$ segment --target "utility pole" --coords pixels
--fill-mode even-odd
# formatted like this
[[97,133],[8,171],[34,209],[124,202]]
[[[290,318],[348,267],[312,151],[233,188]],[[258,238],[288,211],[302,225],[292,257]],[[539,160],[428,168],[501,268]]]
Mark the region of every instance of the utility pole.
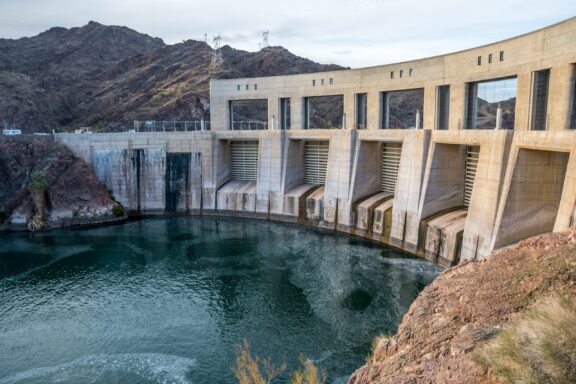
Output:
[[223,61],[222,56],[222,54],[220,48],[221,41],[221,37],[220,32],[218,35],[213,37],[213,54],[211,64],[212,67],[214,67],[219,63]]
[[269,31],[267,30],[262,32],[262,41],[263,42],[259,43],[259,49],[261,50],[265,48],[269,47]]

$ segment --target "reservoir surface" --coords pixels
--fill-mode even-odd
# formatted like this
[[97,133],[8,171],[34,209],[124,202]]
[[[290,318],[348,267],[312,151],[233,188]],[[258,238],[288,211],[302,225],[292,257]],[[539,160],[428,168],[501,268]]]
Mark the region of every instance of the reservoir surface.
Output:
[[[157,383],[236,383],[233,373],[235,349],[244,339],[250,341],[252,353],[287,363],[289,371],[298,367],[300,353],[328,371],[328,383],[345,383],[349,374],[364,363],[374,337],[395,332],[400,321],[419,292],[436,277],[441,270],[431,263],[355,237],[318,231],[307,228],[260,221],[223,218],[165,217],[133,221],[120,225],[78,230],[59,230],[35,234],[21,233],[0,235],[0,384],[25,383],[120,383],[124,384]],[[288,383],[289,375],[284,375],[277,383]]]

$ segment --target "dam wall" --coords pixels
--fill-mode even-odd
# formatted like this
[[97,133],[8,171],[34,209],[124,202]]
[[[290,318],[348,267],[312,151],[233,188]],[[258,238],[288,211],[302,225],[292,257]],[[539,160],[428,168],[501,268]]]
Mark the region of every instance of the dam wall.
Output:
[[485,257],[495,250],[536,234],[562,230],[573,225],[576,203],[575,165],[576,137],[576,17],[515,38],[456,53],[419,60],[367,68],[310,74],[211,81],[211,131],[98,133],[89,135],[58,134],[54,137],[90,164],[101,181],[129,211],[145,213],[219,214],[292,222],[355,234],[414,253],[443,265]]

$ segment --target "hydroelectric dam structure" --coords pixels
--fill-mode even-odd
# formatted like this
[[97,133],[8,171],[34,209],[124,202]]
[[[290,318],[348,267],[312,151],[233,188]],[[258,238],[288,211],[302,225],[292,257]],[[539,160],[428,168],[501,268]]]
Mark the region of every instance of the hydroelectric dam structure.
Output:
[[91,165],[96,174],[126,209],[143,213],[169,213],[240,216],[305,224],[359,235],[411,252],[446,266],[462,261],[486,257],[494,250],[538,234],[566,229],[574,224],[576,196],[576,17],[539,30],[489,45],[440,56],[367,68],[284,76],[218,80],[211,81],[210,108],[210,130],[76,134],[58,134],[54,137]]

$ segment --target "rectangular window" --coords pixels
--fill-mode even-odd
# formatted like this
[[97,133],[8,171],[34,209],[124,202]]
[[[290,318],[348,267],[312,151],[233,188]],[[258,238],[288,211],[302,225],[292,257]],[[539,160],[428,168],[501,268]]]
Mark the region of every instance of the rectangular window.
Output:
[[390,78],[393,79],[394,77],[394,71],[391,71],[390,74]]
[[321,85],[324,85],[324,79],[321,79]]
[[547,120],[547,111],[549,87],[550,69],[544,70],[533,72],[532,106],[531,104],[531,130],[546,130]]
[[237,85],[237,91],[240,91],[241,87],[240,85]]
[[412,76],[413,74],[413,70],[411,67],[409,70],[409,76]]
[[342,128],[344,109],[344,99],[343,95],[333,95],[329,96],[322,96],[304,97],[304,129],[327,129]]
[[389,91],[381,93],[380,104],[381,121],[380,126],[381,129],[398,129],[421,128],[421,118],[423,111],[424,89],[412,89],[410,90]]
[[450,85],[437,86],[437,122],[436,129],[445,130],[449,129],[449,121],[450,99]]
[[492,129],[497,128],[512,129],[514,128],[517,85],[517,77],[507,78],[477,82],[467,83],[466,96],[466,122],[465,129]]
[[253,100],[234,100],[229,102],[230,122],[230,130],[264,130],[268,129],[268,99],[255,99]]
[[290,98],[280,98],[280,129],[283,130],[289,130],[291,126],[291,111]]
[[356,129],[363,129],[367,128],[367,93],[360,93],[356,95],[356,106],[355,104],[356,110]]
[[257,84],[254,84],[254,90],[257,90],[258,88]]
[[332,84],[333,86],[333,78],[330,78],[329,82],[331,86]]
[[314,80],[312,80],[312,86],[315,86],[316,85],[316,81]]
[[479,56],[477,58],[477,65],[478,65],[480,66],[482,62],[482,58],[483,57]]
[[504,51],[500,51],[499,56],[499,60],[502,61],[504,60]]
[[249,90],[249,84],[246,84],[245,87],[246,90]]
[[400,70],[399,73],[399,77],[402,78],[403,76],[403,70]]
[[493,56],[491,52],[488,56],[488,63],[492,63],[492,58]]

